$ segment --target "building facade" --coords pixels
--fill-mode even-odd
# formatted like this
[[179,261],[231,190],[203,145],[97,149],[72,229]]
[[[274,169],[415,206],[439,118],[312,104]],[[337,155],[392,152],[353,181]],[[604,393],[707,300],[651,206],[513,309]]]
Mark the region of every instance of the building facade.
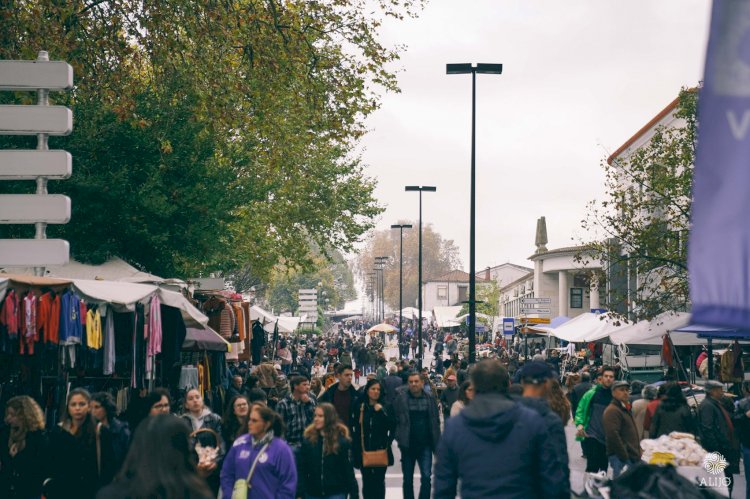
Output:
[[[423,288],[423,309],[429,311],[433,310],[436,306],[441,307],[459,305],[468,300],[469,296],[469,280],[470,274],[460,270],[454,270],[446,274],[425,281]],[[482,277],[476,277],[476,281],[477,287],[484,285],[488,282]]]

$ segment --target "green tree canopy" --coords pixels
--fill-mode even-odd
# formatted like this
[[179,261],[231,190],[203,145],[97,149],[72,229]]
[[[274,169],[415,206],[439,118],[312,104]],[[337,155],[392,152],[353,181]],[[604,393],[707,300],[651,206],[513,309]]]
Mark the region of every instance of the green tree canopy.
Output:
[[[49,228],[49,236],[69,239],[74,258],[96,264],[114,254],[159,275],[184,277],[202,272],[250,269],[263,277],[281,260],[288,265],[309,264],[310,244],[347,250],[372,226],[372,218],[382,210],[373,197],[374,181],[366,176],[354,148],[365,131],[364,119],[378,107],[381,91],[397,91],[395,76],[388,65],[398,58],[397,47],[384,47],[377,39],[382,17],[414,15],[422,0],[283,1],[271,0],[149,2],[142,0],[73,0],[68,2],[3,0],[0,4],[0,59],[35,59],[38,50],[48,50],[52,60],[65,60],[75,68],[75,91],[51,94],[51,103],[69,105],[74,111],[74,134],[50,140],[50,147],[69,150],[74,157],[74,173],[70,180],[50,183],[49,191],[68,194],[73,200],[73,218],[68,225]],[[25,137],[1,137],[0,148],[34,147],[35,141]],[[34,103],[34,94],[0,94],[1,103]],[[30,227],[2,227],[2,237],[31,236]],[[5,192],[34,192],[31,182],[4,183]]]
[[629,310],[634,319],[649,319],[664,311],[683,311],[688,309],[689,299],[686,244],[689,230],[692,182],[697,128],[697,92],[693,89],[682,89],[675,113],[676,120],[670,127],[658,127],[650,141],[625,158],[602,163],[606,173],[607,197],[603,202],[591,202],[583,227],[596,235],[596,240],[587,244],[587,251],[578,257],[583,260],[602,260],[609,268],[609,277],[625,282],[628,276],[635,285],[629,288],[615,286],[608,298],[607,308],[625,313]]

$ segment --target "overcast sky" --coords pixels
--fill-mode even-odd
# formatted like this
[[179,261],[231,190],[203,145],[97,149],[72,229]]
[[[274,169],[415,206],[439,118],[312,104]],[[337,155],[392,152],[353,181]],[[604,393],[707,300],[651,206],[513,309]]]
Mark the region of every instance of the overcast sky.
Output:
[[471,75],[445,75],[445,64],[465,62],[503,63],[503,75],[477,75],[477,269],[508,262],[530,266],[527,257],[534,252],[535,219],[546,215],[550,249],[577,244],[586,236],[580,226],[589,201],[604,197],[603,172],[600,163],[675,98],[682,86],[695,86],[702,77],[711,5],[709,0],[431,0],[418,18],[386,24],[382,32],[385,43],[408,45],[397,65],[402,93],[384,95],[381,109],[367,121],[371,132],[365,137],[363,157],[369,175],[378,179],[377,197],[387,208],[377,223],[381,230],[402,219],[418,219],[418,194],[404,192],[404,185],[435,185],[437,193],[423,193],[423,220],[459,247],[464,270],[468,270],[471,112]]

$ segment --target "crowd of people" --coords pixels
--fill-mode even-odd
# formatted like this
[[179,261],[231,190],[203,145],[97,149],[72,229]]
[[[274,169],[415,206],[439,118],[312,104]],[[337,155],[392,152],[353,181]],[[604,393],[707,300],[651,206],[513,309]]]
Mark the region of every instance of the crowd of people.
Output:
[[[741,455],[750,457],[750,384],[743,386],[746,397],[735,406],[724,394],[722,383],[708,381],[706,399],[692,411],[678,382],[667,382],[658,387],[620,380],[616,368],[583,363],[561,378],[559,354],[520,360],[515,343],[493,345],[483,359],[469,367],[462,353],[463,338],[427,329],[423,348],[431,348],[435,359],[431,367],[420,367],[413,336],[400,344],[386,334],[366,338],[344,329],[325,337],[280,339],[267,361],[257,366],[235,365],[224,407],[209,407],[197,386],[176,394],[160,387],[135,399],[125,414],[118,414],[111,395],[78,388],[70,390],[61,422],[47,429],[40,405],[27,395],[7,400],[0,440],[0,497],[11,499],[55,498],[236,498],[255,497],[330,499],[362,498],[383,499],[386,494],[386,471],[394,462],[393,442],[399,447],[404,499],[506,497],[570,498],[570,471],[564,427],[573,420],[591,478],[611,470],[614,478],[641,459],[640,441],[677,431],[696,435],[706,450],[719,452],[728,459],[727,477],[737,472]],[[404,359],[386,358],[388,345],[410,346]],[[486,456],[503,456],[501,474],[496,460]],[[361,488],[356,479],[355,469],[361,476]],[[413,482],[419,468],[419,485]]]

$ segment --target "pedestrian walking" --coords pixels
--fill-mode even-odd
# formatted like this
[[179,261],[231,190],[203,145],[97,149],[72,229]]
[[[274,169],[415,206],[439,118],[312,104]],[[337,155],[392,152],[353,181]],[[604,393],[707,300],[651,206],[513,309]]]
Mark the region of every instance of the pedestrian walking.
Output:
[[114,399],[111,394],[104,392],[99,392],[92,395],[91,406],[91,413],[97,423],[100,423],[109,430],[111,435],[114,454],[114,469],[119,470],[126,457],[130,444],[131,434],[128,424],[116,418],[116,405]]
[[671,381],[665,389],[665,399],[658,405],[651,423],[650,438],[655,439],[662,435],[666,435],[674,431],[697,435],[697,426],[694,417],[685,397],[679,384]]
[[136,430],[131,447],[123,465],[114,482],[100,491],[96,499],[125,499],[138,498],[171,499],[177,498],[192,499],[210,499],[214,497],[203,478],[199,476],[193,462],[189,440],[190,427],[182,418],[168,414],[158,414],[147,419]]
[[445,387],[441,393],[439,398],[443,415],[444,422],[448,420],[450,416],[451,408],[458,398],[459,389],[457,383],[457,377],[452,374],[445,377]]
[[267,406],[255,403],[251,408],[248,427],[248,434],[242,436],[235,441],[224,460],[220,475],[222,498],[232,498],[233,489],[244,487],[252,491],[252,497],[280,499],[296,499],[297,475],[295,461],[292,450],[283,439],[284,432],[283,423],[279,415]]
[[644,430],[644,423],[647,407],[650,402],[656,399],[657,395],[657,389],[650,385],[646,385],[642,388],[641,393],[642,397],[638,400],[632,403],[632,413],[638,430],[639,438],[642,439],[649,437],[649,433]]
[[724,408],[722,401],[724,394],[724,385],[718,381],[708,380],[705,385],[707,392],[705,399],[700,404],[698,412],[701,443],[704,449],[709,452],[719,452],[730,465],[724,469],[725,477],[729,479],[729,486],[730,498],[733,487],[733,474],[739,472],[739,446],[736,440],[734,427],[729,412]]
[[569,395],[569,399],[571,406],[571,412],[574,417],[576,413],[578,404],[585,393],[590,390],[592,386],[590,373],[586,372],[582,372],[580,375],[580,381],[574,385]]
[[[200,391],[196,388],[192,388],[187,391],[184,404],[186,411],[182,417],[191,427],[191,445],[198,458],[197,470],[206,480],[213,493],[218,493],[219,483],[219,472],[221,468],[221,462],[226,451],[226,447],[222,437],[222,431],[221,418],[206,406]],[[216,449],[212,456],[205,457],[209,454],[201,454],[201,450],[207,448]]]
[[[513,400],[508,394],[510,378],[507,369],[496,359],[484,359],[475,365],[471,372],[471,383],[475,390],[474,399],[459,416],[450,418],[439,445],[435,470],[434,499],[452,499],[456,497],[459,480],[461,484],[460,496],[464,499],[493,498],[497,499],[562,498],[566,489],[565,473],[554,453],[554,447],[550,442],[548,430],[544,420],[538,413]],[[496,460],[489,456],[502,456],[503,470],[499,473]]]
[[398,369],[395,367],[390,367],[389,373],[386,377],[382,386],[382,390],[386,402],[389,407],[392,407],[397,394],[397,390],[404,384],[402,378],[398,374]]
[[584,394],[579,403],[576,411],[575,422],[577,429],[577,440],[581,441],[585,457],[587,461],[586,473],[606,473],[609,463],[606,448],[606,439],[603,424],[603,415],[605,410],[609,405],[612,399],[611,387],[615,379],[615,372],[613,368],[605,366],[600,371],[601,376],[600,383],[596,384]]
[[[553,457],[559,461],[558,465],[564,476],[560,486],[560,496],[568,498],[570,494],[569,475],[569,464],[563,417],[566,417],[565,424],[569,415],[569,409],[566,404],[559,414],[552,409],[548,401],[551,394],[552,384],[556,383],[555,374],[545,362],[532,361],[522,367],[520,379],[523,389],[522,397],[518,399],[521,404],[537,412],[543,419],[548,430],[549,444],[553,446]],[[563,396],[562,400],[567,404],[567,400]]]
[[227,446],[231,446],[234,441],[242,435],[246,434],[249,416],[250,407],[250,403],[248,399],[245,395],[235,395],[229,402],[222,421],[222,438]]
[[358,397],[356,389],[352,386],[353,374],[352,366],[341,364],[335,371],[339,381],[331,385],[319,399],[319,402],[326,402],[330,403],[334,406],[341,421],[347,428],[351,428],[354,417],[353,413],[358,401]]
[[[740,448],[744,469],[745,478],[750,476],[750,381],[743,381],[742,388],[743,399],[739,401],[732,421],[734,425],[737,436],[741,446]],[[750,499],[750,487],[746,487],[746,499]]]
[[49,472],[49,479],[44,488],[45,496],[49,499],[93,499],[100,488],[110,483],[116,472],[114,452],[111,434],[107,428],[95,422],[90,412],[91,396],[88,391],[82,388],[74,388],[69,394],[66,401],[66,408],[61,423],[50,431]]
[[640,460],[642,452],[640,446],[640,440],[635,422],[630,409],[629,398],[630,383],[622,380],[612,383],[612,400],[610,404],[605,410],[603,416],[603,423],[606,440],[607,457],[612,469],[613,478],[617,478],[626,466],[631,466]]
[[[365,396],[360,402],[357,411],[359,420],[353,425],[352,444],[352,451],[354,466],[362,471],[362,495],[364,499],[384,499],[386,491],[385,486],[385,476],[387,467],[394,464],[394,458],[391,448],[392,440],[394,439],[395,421],[391,406],[386,403],[381,383],[378,379],[368,380],[364,390]],[[363,458],[363,451],[369,452],[386,450],[387,460],[386,465],[368,465]]]
[[42,493],[43,482],[46,477],[44,464],[48,455],[48,443],[45,433],[45,424],[44,415],[40,407],[30,396],[17,396],[8,400],[5,407],[4,421],[6,425],[0,433],[0,497],[8,499],[26,499],[39,498]]
[[350,457],[351,441],[349,429],[339,421],[335,407],[329,403],[322,403],[315,408],[313,423],[305,429],[297,466],[298,474],[297,497],[304,497],[308,499],[355,499],[359,498],[358,487]]
[[470,381],[465,381],[460,387],[458,393],[457,400],[453,403],[451,407],[449,416],[454,417],[458,415],[470,402],[474,396],[474,390],[472,386]]
[[277,410],[285,426],[285,440],[292,447],[296,454],[302,444],[304,431],[313,421],[314,414],[317,403],[315,398],[310,396],[310,383],[308,379],[302,376],[293,376],[290,381],[291,393],[277,404]]
[[414,371],[409,374],[407,389],[400,391],[394,403],[394,411],[397,421],[396,438],[401,454],[403,478],[403,499],[414,499],[414,489],[413,478],[415,466],[419,465],[420,479],[419,499],[429,499],[430,495],[433,454],[436,450],[440,435],[439,411],[436,399],[424,389],[424,382],[419,372]]

